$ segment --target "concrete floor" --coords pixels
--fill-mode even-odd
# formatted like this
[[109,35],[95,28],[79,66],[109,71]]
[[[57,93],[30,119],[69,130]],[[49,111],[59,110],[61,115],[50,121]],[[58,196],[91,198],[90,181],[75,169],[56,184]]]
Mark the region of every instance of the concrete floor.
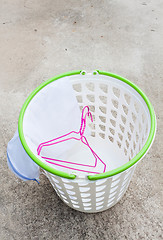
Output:
[[[0,145],[0,240],[30,240],[54,239],[91,240],[101,239],[118,240],[128,239],[132,240],[145,239],[156,240],[163,239],[162,225],[163,211],[161,189],[163,185],[162,177],[163,167],[162,161],[163,150],[162,146],[163,138],[163,83],[162,76],[163,50],[162,46],[163,32],[163,0],[154,1],[148,0],[125,1],[117,0],[113,1],[105,0],[98,1],[82,0],[78,1],[70,0],[48,0],[44,1],[36,0],[17,0],[13,1],[1,0],[0,5],[0,130],[1,134]],[[76,69],[92,70],[99,69],[116,73],[129,79],[135,83],[147,94],[155,109],[157,117],[158,129],[155,141],[150,151],[137,168],[127,192],[121,201],[111,209],[97,214],[86,214],[75,211],[66,206],[58,197],[45,177],[41,176],[39,187],[35,182],[25,183],[15,177],[8,169],[6,162],[6,145],[16,131],[19,112],[24,101],[31,91],[41,83],[54,75]]]

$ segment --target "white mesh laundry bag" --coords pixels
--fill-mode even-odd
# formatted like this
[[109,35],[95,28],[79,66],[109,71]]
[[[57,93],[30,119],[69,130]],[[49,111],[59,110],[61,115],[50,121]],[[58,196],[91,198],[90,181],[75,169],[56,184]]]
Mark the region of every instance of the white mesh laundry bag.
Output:
[[[47,81],[34,90],[25,102],[20,113],[18,127],[18,132],[17,137],[23,153],[25,157],[21,161],[22,155],[18,158],[20,163],[15,163],[12,149],[15,146],[9,142],[8,149],[9,164],[10,168],[14,167],[16,175],[20,168],[20,175],[24,175],[27,179],[38,180],[39,176],[39,167],[41,167],[50,181],[59,197],[69,206],[77,210],[84,212],[98,212],[106,210],[116,204],[122,197],[126,191],[138,161],[142,159],[149,149],[154,139],[156,128],[156,122],[154,110],[150,102],[144,93],[134,84],[128,80],[117,75],[97,70],[92,73],[87,73],[84,71],[76,71],[63,74],[55,77]],[[37,153],[39,144],[58,137],[71,131],[78,131],[80,126],[81,110],[87,105],[92,113],[93,123],[89,122],[89,128],[86,135],[89,143],[94,151],[89,151],[88,147],[79,141],[67,141],[48,147],[44,151],[45,158]],[[57,159],[62,159],[63,164],[52,164],[46,160],[50,157]],[[107,168],[102,172],[103,167],[99,160],[100,158]],[[23,164],[28,165],[28,161],[30,166],[26,172]],[[94,162],[96,158],[98,164],[94,167]],[[56,87],[57,91],[53,92]]]
[[[65,79],[60,79],[62,80],[55,83],[56,84],[49,85],[37,94],[36,98],[34,98],[27,111],[26,120],[24,123],[26,141],[30,145],[30,149],[37,155],[37,151],[36,150],[39,143],[45,139],[52,138],[54,135],[59,136],[66,132],[70,131],[72,128],[77,130],[80,123],[80,110],[77,103],[70,81]],[[26,152],[20,140],[18,131],[17,130],[14,136],[8,144],[7,149],[7,159],[9,167],[18,177],[25,181],[28,180],[33,180],[38,181],[40,172],[39,167]],[[65,158],[67,150],[72,147],[74,143],[69,141],[69,142],[58,145],[55,146],[55,157]],[[55,102],[54,100],[55,95]]]

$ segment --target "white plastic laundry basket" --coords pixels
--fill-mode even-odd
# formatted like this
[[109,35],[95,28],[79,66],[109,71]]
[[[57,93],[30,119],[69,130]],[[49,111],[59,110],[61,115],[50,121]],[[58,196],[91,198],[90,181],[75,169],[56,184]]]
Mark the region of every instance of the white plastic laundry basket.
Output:
[[[90,213],[103,211],[115,205],[123,196],[127,189],[135,169],[137,163],[148,151],[153,141],[156,128],[156,123],[154,111],[152,106],[145,94],[134,84],[126,79],[111,73],[103,72],[98,70],[88,74],[84,71],[78,71],[66,73],[55,77],[49,80],[43,84],[29,96],[21,111],[19,119],[19,135],[22,145],[29,156],[43,169],[59,197],[69,206],[77,210]],[[81,110],[87,105],[92,113],[94,122],[90,126],[91,132],[89,138],[91,145],[95,148],[95,152],[99,154],[102,159],[107,165],[107,170],[105,173],[95,174],[82,173],[77,171],[67,172],[63,169],[45,163],[32,151],[29,142],[28,145],[24,133],[25,120],[24,116],[31,102],[43,88],[58,81],[63,78],[66,78],[70,80],[78,103]],[[89,159],[83,159],[79,152],[80,161],[89,163]],[[43,96],[40,93],[40,98]]]

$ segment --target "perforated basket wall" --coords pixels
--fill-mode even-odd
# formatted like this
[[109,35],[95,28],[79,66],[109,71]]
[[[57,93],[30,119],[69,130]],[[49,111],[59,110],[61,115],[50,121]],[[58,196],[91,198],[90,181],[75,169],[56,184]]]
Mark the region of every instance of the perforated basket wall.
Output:
[[63,201],[65,203],[69,206],[77,210],[90,213],[103,211],[115,205],[122,197],[126,191],[130,182],[132,176],[136,165],[123,172],[114,176],[107,178],[99,180],[94,181],[90,181],[87,179],[78,179],[72,180],[56,176],[45,171],[46,175],[54,188],[57,194]]
[[[130,161],[141,151],[149,136],[151,125],[151,119],[149,109],[146,103],[140,94],[131,86],[125,82],[110,76],[101,75],[96,72],[93,74],[89,74],[85,73],[78,75],[69,76],[78,102],[81,109],[86,105],[88,105],[93,115],[94,123],[90,125],[92,138],[98,139],[100,138],[104,143],[108,142],[121,153],[122,158],[125,159],[126,163]],[[127,189],[136,165],[136,164],[129,166],[126,170],[104,179],[90,181],[87,177],[85,178],[78,176],[74,179],[68,179],[56,176],[46,171],[45,172],[58,195],[67,205],[77,210],[85,212],[99,212],[111,207],[119,201]],[[121,159],[117,159],[116,166],[121,166]]]

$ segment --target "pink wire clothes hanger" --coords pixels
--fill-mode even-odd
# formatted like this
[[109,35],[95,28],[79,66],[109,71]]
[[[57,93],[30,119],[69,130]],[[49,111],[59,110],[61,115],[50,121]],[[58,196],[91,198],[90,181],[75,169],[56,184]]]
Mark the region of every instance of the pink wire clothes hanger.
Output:
[[[104,173],[106,169],[106,165],[93,150],[90,146],[88,142],[86,137],[84,135],[85,130],[86,126],[86,120],[87,116],[90,117],[92,122],[93,122],[92,114],[91,113],[88,106],[85,106],[82,111],[81,122],[80,130],[78,132],[74,131],[72,131],[64,135],[42,143],[38,145],[37,151],[38,155],[42,157],[41,158],[45,159],[45,161],[51,164],[57,165],[58,166],[63,167],[74,170],[91,173],[93,173],[97,174],[102,172],[97,172],[93,170],[83,170],[78,167],[81,166],[87,167],[91,168],[95,168],[97,166],[97,162],[100,161],[103,165],[103,173]],[[72,162],[51,158],[45,157],[40,155],[43,147],[49,146],[64,142],[70,140],[73,139],[79,141],[80,141],[88,147],[92,153],[95,159],[95,161],[94,165],[85,164]],[[71,166],[71,167],[65,165],[62,163],[72,164],[74,167]],[[84,116],[84,113],[87,108],[87,111]],[[76,137],[75,137],[70,135],[76,135]]]

